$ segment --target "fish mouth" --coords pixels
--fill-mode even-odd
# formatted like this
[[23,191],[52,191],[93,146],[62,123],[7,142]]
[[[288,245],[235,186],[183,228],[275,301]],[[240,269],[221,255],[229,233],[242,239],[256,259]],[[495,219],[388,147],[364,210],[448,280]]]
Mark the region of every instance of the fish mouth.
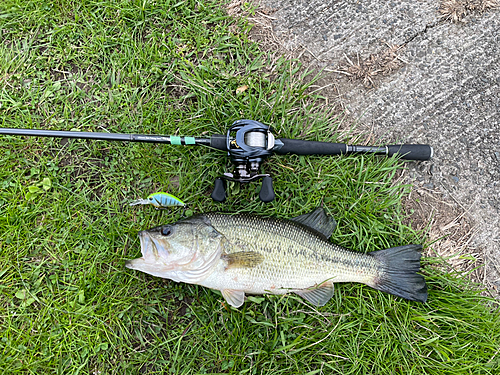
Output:
[[167,242],[162,242],[150,234],[148,230],[138,232],[140,241],[142,257],[127,261],[125,264],[126,268],[137,269],[145,264],[162,264],[163,269],[174,269],[175,264],[171,264],[171,258],[168,250],[171,245]]
[[142,257],[126,261],[125,266],[132,269],[137,269],[139,265],[144,263],[155,262],[159,255],[158,252],[158,248],[159,244],[157,244],[147,231],[141,231],[137,234],[139,235],[141,250]]
[[140,240],[142,257],[146,260],[158,261],[160,258],[164,261],[169,259],[169,251],[170,244],[166,241],[161,241],[150,234],[149,231],[141,231],[138,233]]
[[153,254],[157,256],[157,248],[153,241],[152,240],[151,236],[145,231],[140,231],[138,234],[140,239],[141,251],[143,258],[147,258],[150,254]]

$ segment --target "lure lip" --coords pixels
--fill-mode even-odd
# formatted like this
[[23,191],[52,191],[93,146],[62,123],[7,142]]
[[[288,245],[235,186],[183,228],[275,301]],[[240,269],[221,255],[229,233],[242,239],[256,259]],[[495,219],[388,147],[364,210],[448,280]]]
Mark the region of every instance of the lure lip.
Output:
[[152,203],[147,199],[138,199],[134,201],[129,204],[131,206],[139,205],[141,204],[143,205]]

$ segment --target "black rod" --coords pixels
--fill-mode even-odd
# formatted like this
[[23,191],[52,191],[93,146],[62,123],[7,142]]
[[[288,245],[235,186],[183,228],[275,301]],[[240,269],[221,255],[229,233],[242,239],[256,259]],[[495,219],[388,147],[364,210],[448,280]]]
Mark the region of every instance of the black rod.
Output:
[[135,142],[158,143],[177,145],[205,145],[210,146],[210,138],[169,136],[157,135],[135,134],[115,133],[93,132],[65,131],[42,130],[36,129],[24,129],[0,128],[0,134],[20,136],[32,136],[47,137],[64,138],[87,139],[112,141]]

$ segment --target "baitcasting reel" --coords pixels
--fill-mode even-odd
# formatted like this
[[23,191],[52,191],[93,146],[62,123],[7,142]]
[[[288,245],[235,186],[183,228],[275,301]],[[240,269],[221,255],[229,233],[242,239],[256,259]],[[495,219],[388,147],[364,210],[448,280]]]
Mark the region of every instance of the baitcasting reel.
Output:
[[225,181],[233,181],[243,183],[247,183],[262,179],[262,184],[259,197],[263,202],[270,202],[276,197],[273,188],[272,177],[268,174],[263,174],[259,173],[261,163],[269,156],[273,153],[272,149],[279,148],[284,145],[280,140],[276,140],[270,131],[268,126],[253,120],[239,120],[234,122],[228,131],[226,138],[226,145],[231,162],[236,166],[232,173],[224,173],[224,175],[216,179],[214,189],[211,195],[214,201],[222,202],[226,199],[225,186]]

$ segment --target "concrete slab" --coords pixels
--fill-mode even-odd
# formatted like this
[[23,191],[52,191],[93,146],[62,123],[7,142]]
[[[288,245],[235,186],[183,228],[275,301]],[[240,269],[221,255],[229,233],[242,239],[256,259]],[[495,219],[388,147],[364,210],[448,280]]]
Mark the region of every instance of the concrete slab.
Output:
[[[309,53],[309,64],[332,72],[326,79],[326,83],[334,83],[338,92],[331,92],[334,101],[340,96],[343,105],[351,114],[387,142],[401,141],[431,144],[435,150],[435,158],[430,162],[413,165],[410,170],[417,186],[442,193],[443,197],[462,209],[461,217],[468,217],[472,228],[467,234],[470,238],[463,241],[484,259],[486,270],[484,282],[494,290],[500,290],[500,12],[492,8],[483,12],[469,10],[461,23],[441,19],[437,0],[403,1],[394,2],[361,0],[356,1],[338,0],[320,1],[262,0],[259,8],[273,18],[272,31],[283,47],[289,50],[302,48]],[[340,71],[367,58],[372,54],[379,54],[392,45],[400,46],[397,52],[399,67],[387,75],[373,75],[375,86],[368,89],[360,82],[350,80]],[[455,225],[462,225],[459,219]],[[450,223],[456,218],[449,217]]]

